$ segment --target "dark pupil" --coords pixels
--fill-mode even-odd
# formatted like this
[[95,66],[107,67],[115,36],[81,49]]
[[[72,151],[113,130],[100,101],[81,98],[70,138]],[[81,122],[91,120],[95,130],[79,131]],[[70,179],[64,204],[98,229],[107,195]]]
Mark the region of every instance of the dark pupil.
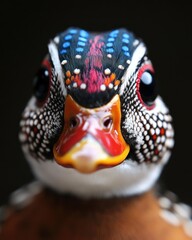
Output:
[[143,100],[147,105],[152,105],[157,95],[156,88],[156,86],[153,74],[151,72],[145,71],[142,75],[140,81],[140,93]]
[[49,73],[47,69],[42,67],[37,73],[34,79],[34,86],[33,91],[34,89],[34,94],[38,101],[44,101],[46,99],[49,88]]

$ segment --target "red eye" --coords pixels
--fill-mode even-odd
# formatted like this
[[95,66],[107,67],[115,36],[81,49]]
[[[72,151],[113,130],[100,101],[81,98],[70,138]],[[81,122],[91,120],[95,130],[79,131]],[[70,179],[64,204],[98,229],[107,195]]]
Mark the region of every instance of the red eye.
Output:
[[47,58],[46,60],[43,61],[42,65],[38,71],[37,72],[33,82],[33,93],[36,98],[37,102],[38,105],[42,105],[46,100],[47,99],[50,87],[51,73],[51,65]]
[[151,65],[149,64],[145,64],[147,65],[142,66],[140,70],[139,71],[137,79],[137,92],[138,96],[141,101],[147,108],[152,109],[154,106],[154,102],[157,96],[156,82],[155,79],[154,75],[154,71]]

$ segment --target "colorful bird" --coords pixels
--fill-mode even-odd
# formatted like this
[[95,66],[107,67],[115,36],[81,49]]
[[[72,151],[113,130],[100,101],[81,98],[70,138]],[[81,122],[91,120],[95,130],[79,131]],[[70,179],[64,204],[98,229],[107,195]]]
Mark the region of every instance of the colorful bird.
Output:
[[37,180],[11,194],[9,205],[0,210],[1,225],[0,234],[0,240],[39,240],[43,239],[60,240],[109,240],[188,240],[192,239],[191,207],[178,201],[175,195],[168,191],[162,194],[156,186],[163,168],[169,159],[174,143],[174,132],[171,115],[168,108],[158,93],[154,68],[148,55],[145,43],[131,32],[123,28],[105,32],[96,33],[77,28],[70,28],[60,33],[48,43],[48,53],[45,57],[34,79],[33,95],[27,104],[22,115],[19,136],[24,154]]

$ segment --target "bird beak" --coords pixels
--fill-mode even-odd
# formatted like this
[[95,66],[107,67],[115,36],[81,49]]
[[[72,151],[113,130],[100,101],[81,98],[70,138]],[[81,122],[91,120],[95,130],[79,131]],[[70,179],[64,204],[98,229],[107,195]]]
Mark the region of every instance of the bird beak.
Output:
[[118,95],[115,95],[111,101],[104,106],[96,108],[85,108],[77,104],[73,98],[69,95],[68,95],[65,102],[64,117],[64,128],[58,140],[54,146],[53,150],[55,161],[61,166],[74,168],[80,172],[85,173],[90,173],[102,168],[112,167],[117,165],[124,161],[130,150],[130,146],[125,141],[122,135],[120,127],[121,125],[121,118],[120,99]]

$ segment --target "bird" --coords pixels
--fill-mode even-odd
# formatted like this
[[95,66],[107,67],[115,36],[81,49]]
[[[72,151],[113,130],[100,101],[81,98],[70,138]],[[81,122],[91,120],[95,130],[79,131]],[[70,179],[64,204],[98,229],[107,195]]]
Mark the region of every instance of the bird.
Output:
[[98,32],[91,31],[77,27],[70,27],[52,37],[47,45],[47,52],[40,65],[34,77],[32,95],[23,110],[20,122],[19,139],[23,153],[34,175],[35,180],[14,191],[10,196],[8,204],[0,208],[0,240],[62,240],[150,240],[192,240],[192,210],[190,206],[180,201],[176,194],[160,186],[159,181],[162,171],[169,160],[173,149],[175,132],[171,112],[158,91],[156,74],[145,43],[142,38],[126,28],[120,28]]

